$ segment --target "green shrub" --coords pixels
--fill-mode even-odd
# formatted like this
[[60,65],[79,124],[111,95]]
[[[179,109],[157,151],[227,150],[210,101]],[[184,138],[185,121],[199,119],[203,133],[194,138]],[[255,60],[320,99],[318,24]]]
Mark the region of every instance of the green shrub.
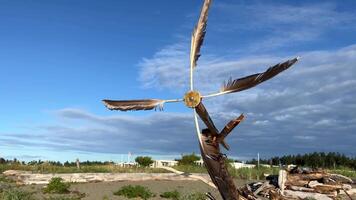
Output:
[[124,196],[128,198],[135,198],[139,197],[145,200],[155,196],[148,188],[142,186],[136,185],[137,186],[127,185],[128,186],[124,186],[117,191],[113,194],[119,196]]
[[165,192],[160,195],[160,197],[165,198],[176,200],[179,200],[180,196],[180,193],[176,190],[173,191]]
[[29,192],[16,189],[8,189],[10,190],[5,190],[1,195],[0,193],[1,200],[34,200],[33,196],[32,198],[32,193]]
[[186,195],[181,199],[184,200],[204,200],[206,199],[206,195],[202,193],[196,192],[198,193],[194,193],[187,195]]
[[135,160],[139,165],[143,167],[147,167],[149,166],[154,162],[151,157],[146,157],[148,156],[142,157],[144,156],[138,156],[140,157],[136,157]]
[[61,194],[68,193],[69,191],[70,184],[68,183],[64,183],[62,178],[58,177],[53,177],[47,186],[44,190],[45,193],[54,193]]
[[13,182],[13,181],[9,179],[4,176],[0,175],[0,182],[6,183]]
[[182,158],[178,160],[178,165],[196,165],[195,161],[201,160],[200,159],[200,157],[196,155],[194,154],[196,153],[191,153],[193,154],[183,155],[182,154]]

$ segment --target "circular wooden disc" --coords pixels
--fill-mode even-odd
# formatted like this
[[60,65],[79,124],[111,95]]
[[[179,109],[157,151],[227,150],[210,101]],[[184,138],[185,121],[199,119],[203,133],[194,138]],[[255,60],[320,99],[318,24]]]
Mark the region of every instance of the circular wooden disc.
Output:
[[197,91],[191,91],[187,92],[184,96],[184,101],[187,107],[193,108],[197,106],[200,102],[201,100],[201,96],[199,92]]

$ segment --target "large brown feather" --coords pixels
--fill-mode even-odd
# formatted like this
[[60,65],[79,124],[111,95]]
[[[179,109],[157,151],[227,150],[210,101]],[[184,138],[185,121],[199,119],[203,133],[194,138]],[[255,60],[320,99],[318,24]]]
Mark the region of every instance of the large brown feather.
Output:
[[196,67],[196,63],[200,56],[200,50],[203,43],[206,32],[207,21],[208,17],[208,11],[212,0],[205,0],[204,4],[202,8],[200,16],[197,24],[196,25],[192,34],[191,43],[190,62],[190,67],[192,68]]
[[216,135],[219,133],[218,129],[217,129],[212,120],[208,112],[202,102],[200,102],[195,108],[197,113],[204,123],[208,128],[211,132],[211,134]]
[[[204,123],[208,128],[213,136],[214,134],[216,138],[220,137],[219,132],[212,120],[207,110],[201,101],[195,108],[196,112]],[[222,144],[224,148],[228,150],[231,148],[229,146],[225,141],[223,137],[219,142]]]
[[103,102],[108,109],[113,110],[127,111],[130,110],[148,110],[157,109],[162,110],[163,108],[164,100],[156,99],[145,99],[141,100],[118,100],[120,101],[114,100],[103,100]]
[[248,89],[257,85],[275,76],[281,72],[287,69],[297,62],[299,58],[295,58],[282,63],[280,63],[267,69],[264,73],[259,73],[245,77],[233,80],[231,79],[225,84],[221,90],[221,92],[227,93],[231,93],[240,91]]

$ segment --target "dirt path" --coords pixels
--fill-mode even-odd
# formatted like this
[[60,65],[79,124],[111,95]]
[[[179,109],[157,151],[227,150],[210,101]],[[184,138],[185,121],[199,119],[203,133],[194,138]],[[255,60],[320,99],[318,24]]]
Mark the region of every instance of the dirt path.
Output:
[[207,184],[211,187],[215,189],[217,189],[217,188],[213,182],[212,182],[210,177],[208,176],[210,175],[204,174],[186,174],[185,172],[179,171],[173,168],[169,167],[159,167],[168,171],[170,171],[178,175],[185,175],[187,177],[202,181],[203,182]]

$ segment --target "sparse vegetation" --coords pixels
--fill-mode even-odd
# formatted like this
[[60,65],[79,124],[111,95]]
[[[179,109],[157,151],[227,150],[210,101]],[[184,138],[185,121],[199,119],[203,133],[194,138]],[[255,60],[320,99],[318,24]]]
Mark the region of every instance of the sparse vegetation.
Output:
[[5,190],[1,193],[0,194],[1,200],[34,200],[33,196],[32,198],[32,193],[18,189],[12,189],[14,188],[6,190]]
[[53,196],[45,199],[48,200],[79,200],[82,198],[78,197],[72,197],[58,196],[54,196],[56,197]]
[[68,183],[64,183],[62,178],[57,177],[53,177],[47,186],[44,190],[45,193],[49,193],[62,194],[69,193],[70,184]]
[[181,199],[184,200],[204,200],[206,199],[206,195],[202,193],[196,192],[197,193],[188,194],[190,195],[186,195]]
[[15,182],[13,180],[9,179],[6,177],[2,175],[0,175],[0,184],[1,182],[4,183],[10,183]]
[[145,200],[155,196],[155,194],[151,192],[148,188],[138,185],[135,186],[129,185],[125,186],[124,186],[117,191],[113,193],[115,194],[113,195],[124,196],[128,198],[135,198],[139,197]]
[[160,196],[160,197],[169,199],[178,200],[179,200],[181,195],[180,194],[177,190],[173,190],[175,191],[170,191],[162,193]]
[[188,173],[207,173],[207,172],[206,168],[198,165],[178,165],[173,167],[174,169]]
[[244,168],[236,169],[232,167],[229,167],[228,169],[231,175],[235,178],[247,180],[257,180],[255,179],[263,180],[265,174],[275,175],[279,173],[280,168],[276,167],[265,167],[261,166],[258,168],[259,167],[248,168]]
[[102,200],[109,200],[109,197],[106,195],[104,195]]
[[163,169],[141,167],[133,167],[127,168],[116,165],[111,164],[103,165],[81,165],[81,168],[79,169],[75,166],[60,166],[54,165],[47,163],[43,164],[30,165],[18,164],[0,164],[0,173],[7,170],[16,170],[29,171],[35,173],[165,173],[169,172]]

